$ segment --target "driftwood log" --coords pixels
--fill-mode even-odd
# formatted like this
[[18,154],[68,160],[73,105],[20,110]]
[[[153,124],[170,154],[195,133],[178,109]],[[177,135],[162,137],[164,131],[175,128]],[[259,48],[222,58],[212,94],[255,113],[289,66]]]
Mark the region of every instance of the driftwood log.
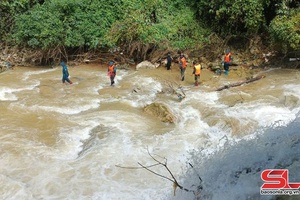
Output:
[[255,81],[260,80],[260,79],[265,77],[265,75],[260,75],[255,77],[254,77],[244,81],[239,82],[226,85],[221,87],[216,90],[217,91],[221,91],[225,89],[228,89],[232,87],[235,87],[250,83]]

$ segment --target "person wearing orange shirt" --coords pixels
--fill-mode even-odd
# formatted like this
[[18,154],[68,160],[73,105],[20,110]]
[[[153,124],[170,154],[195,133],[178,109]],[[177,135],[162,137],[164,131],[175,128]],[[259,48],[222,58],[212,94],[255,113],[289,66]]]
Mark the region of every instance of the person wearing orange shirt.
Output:
[[224,59],[224,68],[225,72],[223,73],[226,75],[228,75],[229,67],[230,66],[233,59],[231,55],[231,52],[227,49],[226,48]]
[[112,86],[113,86],[115,82],[114,83],[114,79],[116,75],[116,66],[114,62],[112,61],[109,62],[108,71],[108,76],[110,77],[111,85]]
[[187,64],[185,56],[182,54],[181,54],[179,58],[179,63],[181,74],[181,81],[184,81],[185,73],[186,68]]

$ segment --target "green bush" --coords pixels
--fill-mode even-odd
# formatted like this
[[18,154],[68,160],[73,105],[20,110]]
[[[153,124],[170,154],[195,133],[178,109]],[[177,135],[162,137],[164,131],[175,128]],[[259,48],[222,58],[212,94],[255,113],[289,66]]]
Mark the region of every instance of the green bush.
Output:
[[223,35],[234,34],[242,34],[246,33],[253,34],[257,33],[260,28],[264,22],[264,16],[263,12],[265,4],[265,2],[261,0],[245,0],[241,1],[237,0],[213,0],[209,1],[205,0],[200,0],[196,5],[198,13],[200,19],[204,20],[208,26],[211,26],[213,30]]
[[35,0],[6,0],[0,2],[0,10],[2,15],[0,19],[1,39],[10,31],[10,41],[17,45],[40,49],[52,49],[58,47],[96,49],[104,47],[110,47],[123,46],[128,47],[132,44],[148,45],[164,49],[190,49],[202,47],[208,40],[210,34],[215,33],[224,38],[231,34],[250,38],[257,34],[270,32],[273,42],[286,48],[299,49],[299,4],[297,0],[219,0],[135,0],[49,0],[45,1]]
[[187,48],[193,48],[200,45],[206,41],[206,37],[210,32],[210,30],[201,27],[199,22],[196,20],[194,11],[188,7],[175,1],[148,1],[152,4],[147,4],[143,1],[136,0],[134,6],[128,6],[128,10],[123,19],[115,22],[108,37],[116,43],[119,44],[129,44],[135,41],[137,41],[143,44],[153,44],[160,48],[167,48],[167,47],[184,49]]
[[270,34],[272,38],[273,44],[277,44],[276,45],[281,47],[283,52],[286,52],[290,50],[300,50],[300,9],[297,9],[290,15],[277,16],[271,23],[270,26]]
[[82,0],[51,0],[53,1],[48,1],[42,5],[36,6],[25,13],[16,17],[13,35],[14,41],[19,45],[25,44],[32,48],[41,48],[45,49],[52,48],[58,45],[62,45],[70,48],[77,47],[87,47],[92,49],[107,45],[110,42],[105,40],[105,36],[109,29],[112,23],[118,19],[120,15],[118,9],[117,11],[113,0],[104,2],[100,0],[96,1]]
[[39,3],[39,0],[1,0],[0,3],[0,15],[1,13],[0,22],[0,41],[4,40],[6,39],[6,35],[9,35],[11,27],[13,24],[14,16],[19,15],[17,14],[23,13],[27,11],[33,6]]

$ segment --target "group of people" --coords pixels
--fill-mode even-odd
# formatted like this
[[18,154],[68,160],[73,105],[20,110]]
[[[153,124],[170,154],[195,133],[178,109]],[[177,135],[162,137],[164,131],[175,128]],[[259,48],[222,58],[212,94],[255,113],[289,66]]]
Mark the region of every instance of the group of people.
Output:
[[[187,66],[187,62],[183,52],[179,51],[178,52],[178,60],[180,71],[181,77],[181,81],[184,81],[186,68]],[[195,81],[194,85],[197,86],[199,85],[199,81],[201,73],[201,71],[203,68],[200,62],[198,61],[193,61],[193,73]],[[224,67],[224,74],[227,75],[228,75],[229,69],[229,65],[230,67],[232,60],[233,62],[233,56],[232,58],[231,53],[227,48],[225,51],[224,61],[223,59],[222,63]],[[167,58],[166,57],[167,61],[166,66],[167,70],[170,70],[173,59],[170,53],[168,53]]]
[[[183,52],[179,51],[178,52],[178,61],[180,70],[181,80],[182,81],[184,81],[185,77],[185,73],[187,65],[187,61],[185,56],[184,56]],[[201,71],[202,67],[200,63],[201,62],[193,61],[193,73],[195,77],[195,86],[198,86],[199,82],[198,81],[200,78]],[[167,57],[167,61],[166,66],[167,70],[170,70],[173,59],[170,53],[168,53]]]
[[[180,70],[181,80],[182,81],[184,81],[185,77],[185,73],[187,65],[187,61],[183,53],[184,52],[178,51],[178,61]],[[195,82],[194,85],[198,87],[202,68],[203,68],[200,62],[198,61],[193,61],[193,73]],[[228,75],[230,65],[233,60],[231,53],[228,49],[226,49],[224,59],[222,63],[224,66],[224,75]],[[111,85],[112,87],[115,83],[115,81],[114,81],[116,74],[117,69],[116,66],[115,62],[111,61],[108,64],[108,75],[110,79]],[[72,81],[69,78],[69,74],[67,66],[64,62],[59,63],[62,67],[62,75],[63,73],[62,81],[63,83],[67,82],[72,85]],[[166,66],[167,70],[170,70],[173,59],[170,53],[168,53]]]
[[[117,69],[116,66],[115,62],[111,61],[107,64],[109,64],[108,69],[108,75],[110,79],[111,85],[112,87],[115,83],[115,81],[114,81],[116,74]],[[69,82],[67,83],[72,84],[72,82],[69,78],[69,74],[67,66],[64,61],[59,64],[62,66],[62,83],[64,83]]]

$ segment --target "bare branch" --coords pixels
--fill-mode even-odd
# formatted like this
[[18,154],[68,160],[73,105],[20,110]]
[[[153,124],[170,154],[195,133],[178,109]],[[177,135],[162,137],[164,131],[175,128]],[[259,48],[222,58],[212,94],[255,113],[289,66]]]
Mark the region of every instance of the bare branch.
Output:
[[140,163],[138,161],[138,163],[141,167],[154,174],[161,177],[166,179],[174,183],[175,182],[171,179],[167,177],[157,173],[144,166]]
[[[145,167],[127,167],[118,165],[114,165],[117,167],[127,169],[142,169]],[[145,166],[148,168],[154,167],[160,165],[158,162],[157,164],[152,164],[154,165]]]
[[[174,94],[176,94],[180,101],[186,97],[186,95],[181,85],[175,82],[171,82],[166,80],[165,82],[167,86],[171,89]],[[174,83],[177,87],[177,90],[174,86]],[[180,91],[180,92],[178,91],[179,89]]]
[[[150,157],[157,163],[147,166],[144,165],[139,162],[138,161],[138,165],[141,167],[123,167],[119,165],[116,165],[116,167],[118,167],[126,169],[145,169],[155,175],[168,180],[172,182],[173,183],[174,195],[175,197],[177,187],[178,187],[182,190],[186,191],[187,192],[192,192],[198,200],[201,190],[203,189],[201,182],[202,184],[202,180],[200,176],[196,173],[200,181],[200,184],[198,185],[196,190],[193,190],[185,188],[181,185],[180,185],[175,177],[167,165],[167,159],[158,155],[155,156],[162,158],[165,161],[163,162],[159,160],[151,154],[147,146],[147,152]],[[164,175],[158,173],[151,169],[149,169],[156,166],[163,166],[167,171],[171,177],[171,178]],[[191,164],[191,163],[188,164],[195,170]]]

